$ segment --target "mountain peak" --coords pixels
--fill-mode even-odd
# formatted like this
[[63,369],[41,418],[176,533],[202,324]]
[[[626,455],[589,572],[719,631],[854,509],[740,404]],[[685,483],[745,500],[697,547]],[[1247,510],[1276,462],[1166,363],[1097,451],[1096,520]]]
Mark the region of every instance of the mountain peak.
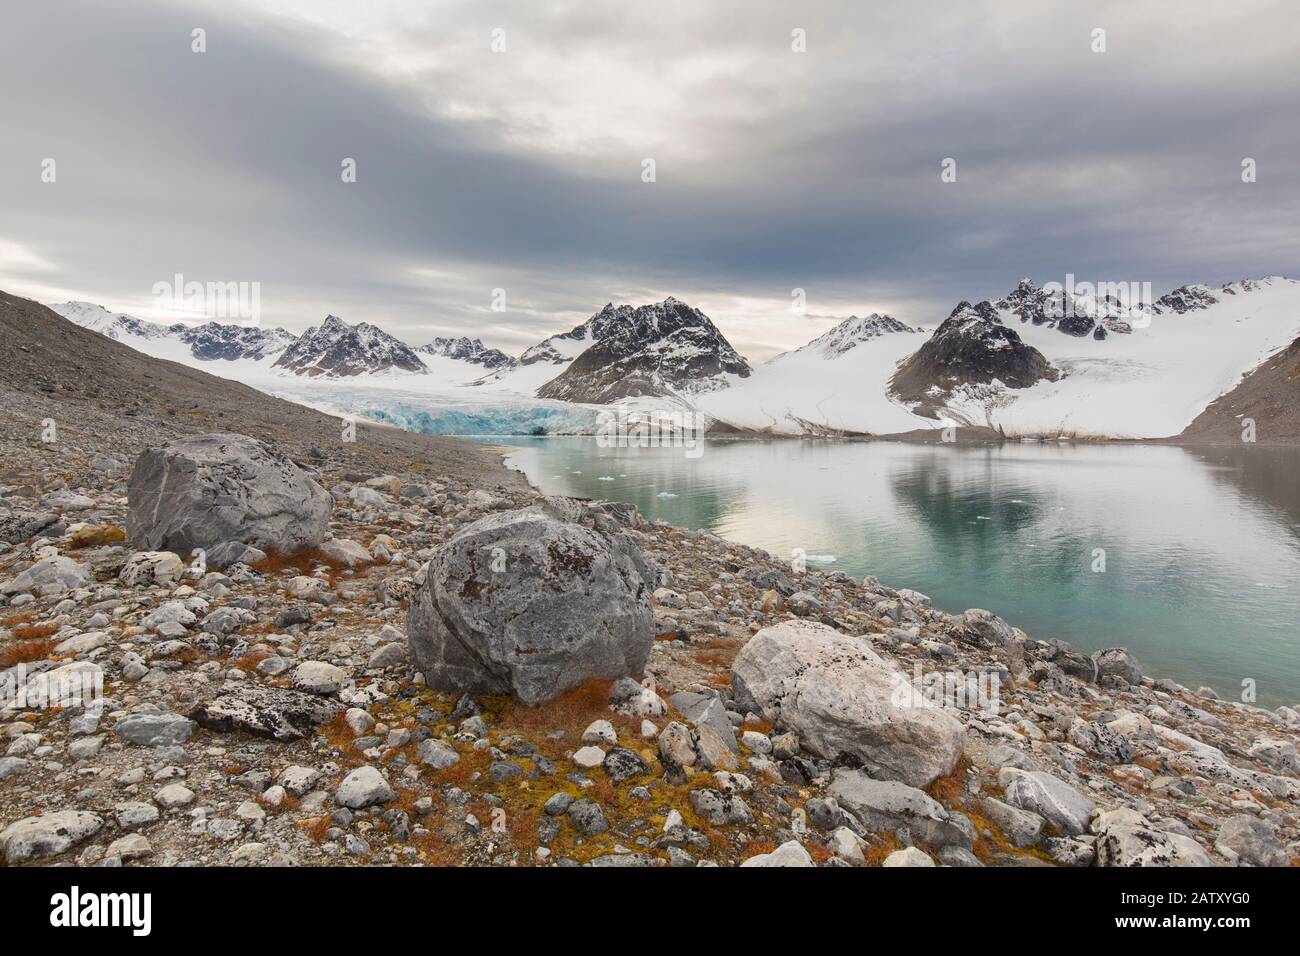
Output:
[[671,296],[657,304],[607,306],[567,336],[556,336],[526,352],[521,361],[528,364],[531,354],[546,347],[558,355],[557,340],[581,341],[589,336],[594,340],[560,375],[537,390],[538,397],[601,404],[632,396],[663,396],[711,390],[722,385],[726,375],[749,376],[751,367],[735,350],[706,315]]
[[416,351],[425,354],[440,356],[479,365],[490,370],[494,370],[515,365],[515,360],[501,351],[485,347],[479,338],[470,339],[464,335],[459,337],[436,337],[427,345],[419,347]]
[[864,317],[851,316],[797,350],[797,352],[815,352],[832,359],[844,354],[862,344],[886,335],[901,333],[916,333],[915,329],[893,317],[878,313],[872,313]]
[[925,344],[900,365],[890,382],[891,394],[913,407],[915,413],[937,418],[948,400],[960,391],[971,387],[1025,389],[1043,380],[1056,381],[1061,375],[1038,350],[1024,342],[1014,330],[1001,322],[997,308],[987,299],[973,305],[963,299]]
[[427,369],[414,350],[393,336],[366,322],[351,325],[336,315],[329,314],[319,327],[310,328],[280,355],[273,367],[306,376],[346,377],[394,370],[425,374]]

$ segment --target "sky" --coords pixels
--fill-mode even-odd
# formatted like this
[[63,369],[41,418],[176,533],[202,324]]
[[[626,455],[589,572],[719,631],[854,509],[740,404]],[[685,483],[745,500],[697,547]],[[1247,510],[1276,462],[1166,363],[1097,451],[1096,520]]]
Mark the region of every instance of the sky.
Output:
[[[467,334],[511,353],[581,322],[609,301],[642,304],[673,295],[705,310],[739,351],[756,360],[805,343],[848,315],[881,312],[932,329],[961,301],[1000,297],[1019,281],[1151,282],[1156,295],[1183,283],[1300,272],[1300,23],[1291,0],[1165,0],[1071,2],[662,0],[656,2],[313,0],[20,0],[6,4],[0,42],[0,289],[47,302],[81,299],[149,317],[160,281],[257,283],[263,324],[300,332],[330,313],[379,325],[416,346],[438,335]],[[343,182],[347,159],[355,160],[356,182]],[[1244,161],[1253,159],[1255,182],[1243,182]]]

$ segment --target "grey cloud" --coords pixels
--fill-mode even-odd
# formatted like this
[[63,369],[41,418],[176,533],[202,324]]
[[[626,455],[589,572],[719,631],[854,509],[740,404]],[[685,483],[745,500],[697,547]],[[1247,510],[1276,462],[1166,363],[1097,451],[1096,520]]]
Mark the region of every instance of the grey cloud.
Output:
[[[1286,3],[1253,3],[1234,32],[1215,4],[1182,3],[1168,24],[1112,3],[1069,13],[1038,3],[999,3],[982,19],[961,3],[923,20],[905,4],[818,3],[803,13],[811,50],[793,65],[787,14],[737,3],[664,18],[662,69],[733,53],[710,77],[664,90],[683,109],[680,142],[662,136],[673,115],[654,117],[658,183],[639,182],[641,151],[593,142],[591,153],[520,144],[516,117],[451,118],[430,104],[473,99],[476,85],[528,83],[547,93],[547,76],[497,75],[446,38],[455,7],[411,21],[436,55],[402,83],[358,68],[349,42],[317,28],[211,5],[200,15],[165,2],[48,0],[7,10],[0,55],[7,148],[0,152],[0,239],[23,243],[60,268],[40,281],[130,301],[177,271],[193,278],[260,281],[268,320],[299,330],[329,311],[377,322],[414,341],[455,330],[482,334],[492,344],[515,350],[590,313],[624,289],[785,300],[796,285],[823,303],[906,302],[910,322],[932,325],[959,299],[1000,295],[1022,275],[1148,280],[1158,287],[1296,270],[1300,129],[1286,118],[1300,91],[1293,63],[1300,46]],[[512,41],[595,58],[591,86],[616,93],[641,45],[626,15],[589,5],[463,7],[476,30],[509,21]],[[824,328],[793,323],[775,332],[730,314],[719,322],[738,347],[765,352],[798,345]],[[1111,23],[1109,53],[1090,54],[1086,36],[1093,21]],[[502,317],[485,311],[492,288],[502,286],[521,311]],[[201,21],[209,33],[209,53],[190,53],[189,30]],[[1240,183],[1241,157],[1259,160],[1260,182]],[[39,183],[42,157],[58,159],[58,184]],[[958,158],[958,183],[939,183],[939,161]],[[339,182],[341,158],[358,159],[358,184]]]

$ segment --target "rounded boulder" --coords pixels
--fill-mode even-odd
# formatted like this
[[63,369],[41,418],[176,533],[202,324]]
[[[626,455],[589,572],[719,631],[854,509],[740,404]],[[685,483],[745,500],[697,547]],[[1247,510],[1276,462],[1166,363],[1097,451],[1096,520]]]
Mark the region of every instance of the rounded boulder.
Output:
[[287,554],[318,546],[327,536],[332,503],[329,493],[290,460],[256,439],[237,434],[209,434],[176,441],[163,447],[147,449],[137,459],[128,484],[127,534],[132,545],[141,550],[170,550],[186,556],[195,548],[207,549],[235,541],[270,553]]
[[542,703],[590,680],[641,674],[653,641],[649,565],[636,543],[624,535],[606,535],[560,518],[548,508],[536,507],[493,514],[470,525],[436,550],[411,601],[407,627],[411,658],[431,689],[486,694],[508,694],[529,706]]

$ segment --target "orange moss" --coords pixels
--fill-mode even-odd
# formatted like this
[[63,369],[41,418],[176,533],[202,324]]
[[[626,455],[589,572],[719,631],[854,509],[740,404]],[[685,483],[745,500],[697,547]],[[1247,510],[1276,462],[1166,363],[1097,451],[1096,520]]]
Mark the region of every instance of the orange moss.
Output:
[[880,867],[890,854],[903,848],[893,835],[886,835],[882,837],[868,837],[868,844],[863,850],[865,865],[869,867]]
[[342,563],[332,560],[318,548],[312,548],[290,554],[271,554],[265,559],[250,566],[264,576],[290,572],[294,575],[310,576],[317,568],[323,566],[335,569],[345,567]]
[[20,663],[26,663],[46,659],[51,655],[56,644],[55,640],[49,638],[28,639],[20,643],[11,644],[0,649],[0,668],[6,668],[14,666]]
[[261,662],[271,656],[268,651],[249,651],[236,660],[232,664],[233,667],[240,670],[249,675],[253,675]]
[[552,731],[561,730],[574,734],[573,739],[565,738],[571,746],[590,723],[598,719],[605,719],[630,729],[639,727],[639,723],[622,717],[611,710],[609,704],[609,694],[613,681],[607,678],[591,680],[537,707],[529,707],[507,697],[486,697],[480,699],[481,705],[489,712],[493,726],[502,734],[513,731],[523,734],[531,739],[545,736]]
[[111,525],[98,525],[81,529],[71,536],[69,544],[69,550],[78,550],[90,547],[100,547],[126,541],[126,535],[121,528]]
[[346,721],[345,712],[340,714],[330,721],[320,725],[317,729],[317,733],[325,738],[331,747],[339,751],[346,756],[351,755],[354,736]]
[[51,623],[43,624],[30,624],[22,625],[12,628],[11,633],[14,638],[21,641],[32,640],[47,637],[59,631],[59,626]]

